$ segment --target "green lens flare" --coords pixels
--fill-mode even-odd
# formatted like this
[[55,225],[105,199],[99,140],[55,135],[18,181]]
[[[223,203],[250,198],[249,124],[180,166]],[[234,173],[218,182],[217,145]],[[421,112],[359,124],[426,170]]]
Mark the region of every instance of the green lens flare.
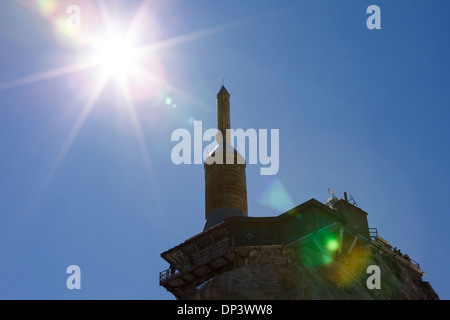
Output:
[[332,251],[332,252],[336,251],[339,247],[339,242],[335,239],[330,239],[326,241],[326,248],[328,251]]

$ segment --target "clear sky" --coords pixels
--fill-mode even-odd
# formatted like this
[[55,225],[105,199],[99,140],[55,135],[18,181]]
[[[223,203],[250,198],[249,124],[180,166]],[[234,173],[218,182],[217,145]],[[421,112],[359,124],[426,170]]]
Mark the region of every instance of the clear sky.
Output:
[[[0,299],[174,299],[159,284],[159,272],[169,267],[159,254],[201,231],[204,221],[204,165],[176,165],[171,161],[172,131],[182,127],[193,133],[193,121],[203,121],[203,130],[216,127],[216,95],[223,81],[231,95],[231,124],[232,128],[279,129],[279,172],[274,176],[261,176],[259,164],[247,166],[248,209],[250,216],[276,216],[312,198],[326,203],[330,187],[339,198],[346,191],[368,215],[369,226],[378,228],[379,235],[420,263],[427,279],[442,299],[450,299],[449,211],[450,149],[450,80],[450,1],[322,0],[283,1],[265,0],[172,0],[164,1],[116,0],[100,1],[2,0],[0,4]],[[106,51],[121,56],[123,47],[105,45],[111,34],[130,30],[130,48],[140,50],[133,66],[110,58]],[[81,290],[68,290],[66,284],[68,265],[81,267]],[[368,30],[366,7],[375,4],[381,8],[381,29]],[[66,11],[69,5],[77,5],[81,13],[79,21],[73,11]]]

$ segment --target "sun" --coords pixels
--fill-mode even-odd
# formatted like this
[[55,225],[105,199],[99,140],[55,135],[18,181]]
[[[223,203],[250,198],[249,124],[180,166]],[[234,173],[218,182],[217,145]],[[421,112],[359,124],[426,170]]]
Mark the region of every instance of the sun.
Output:
[[93,49],[93,53],[92,62],[96,65],[100,67],[104,74],[123,80],[122,79],[134,71],[139,66],[139,56],[138,51],[134,45],[126,37],[119,33],[116,33],[96,42]]
[[[130,22],[124,24],[124,19],[119,15],[111,16],[105,0],[87,1],[86,5],[92,10],[84,10],[88,20],[82,24],[83,28],[74,30],[68,29],[66,11],[64,7],[58,2],[54,1],[51,10],[39,7],[36,11],[55,28],[53,32],[67,43],[79,47],[80,51],[74,54],[78,61],[72,63],[4,82],[0,82],[0,92],[6,90],[61,77],[86,75],[83,71],[89,71],[89,78],[88,85],[92,85],[79,114],[44,181],[44,186],[46,186],[60,166],[94,107],[106,89],[109,81],[114,79],[116,83],[116,90],[122,97],[120,104],[128,111],[143,158],[143,162],[149,173],[152,171],[149,152],[146,145],[137,110],[136,102],[159,98],[160,89],[174,91],[183,95],[188,96],[183,90],[167,81],[165,69],[158,53],[162,50],[235,28],[254,20],[248,19],[229,23],[175,36],[169,38],[149,41],[145,39],[158,39],[158,29],[148,28],[149,18],[154,14],[151,0],[143,0]],[[170,98],[166,97],[165,104],[171,104]],[[57,12],[63,12],[63,17],[58,17]]]

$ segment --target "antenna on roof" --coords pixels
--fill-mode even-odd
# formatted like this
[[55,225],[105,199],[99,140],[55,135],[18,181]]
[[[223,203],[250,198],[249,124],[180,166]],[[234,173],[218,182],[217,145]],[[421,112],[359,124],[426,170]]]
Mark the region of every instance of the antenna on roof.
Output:
[[354,206],[358,206],[355,200],[351,194],[350,197],[349,202],[352,201],[352,203]]
[[330,196],[331,195],[333,200],[336,200],[337,198],[335,195],[335,191],[334,190],[330,190],[330,188],[328,188],[328,192]]
[[337,198],[334,193],[334,190],[330,190],[330,188],[328,188],[328,192],[332,197],[327,200],[327,205],[331,207],[336,203],[337,199]]
[[334,198],[335,197],[334,192],[334,190],[330,190],[330,188],[328,188],[328,192],[330,196],[331,194]]

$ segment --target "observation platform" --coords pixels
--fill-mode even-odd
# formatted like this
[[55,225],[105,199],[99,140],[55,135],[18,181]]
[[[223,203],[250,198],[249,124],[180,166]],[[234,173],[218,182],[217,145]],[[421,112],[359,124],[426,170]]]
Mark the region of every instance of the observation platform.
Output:
[[308,245],[325,254],[330,250],[328,240],[332,239],[335,247],[333,255],[349,255],[355,248],[362,249],[371,248],[392,256],[422,275],[425,275],[418,263],[398,251],[394,251],[387,241],[378,236],[376,228],[368,228],[363,218],[365,213],[358,208],[353,213],[356,217],[352,220],[351,214],[347,214],[342,208],[348,204],[339,204],[335,206],[325,205],[314,199],[312,199],[276,217],[260,217],[230,216],[221,223],[190,238],[178,245],[162,253],[161,257],[169,263],[170,267],[160,273],[159,278],[160,285],[164,287],[178,299],[182,299],[186,291],[190,290],[213,278],[220,273],[232,269],[237,261],[243,258],[242,253],[244,248],[259,246],[280,246],[288,248],[296,248]]

